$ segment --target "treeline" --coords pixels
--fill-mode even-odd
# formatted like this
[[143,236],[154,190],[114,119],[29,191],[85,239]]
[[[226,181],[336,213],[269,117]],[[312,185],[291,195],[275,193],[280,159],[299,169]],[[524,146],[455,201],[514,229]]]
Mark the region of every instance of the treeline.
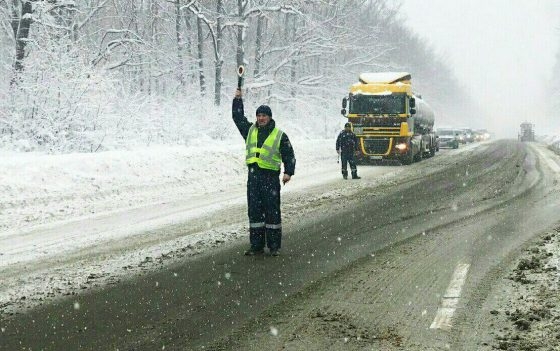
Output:
[[249,104],[269,103],[284,121],[308,136],[330,136],[339,125],[340,99],[361,72],[396,70],[411,71],[415,85],[444,118],[458,119],[472,110],[473,105],[442,58],[405,26],[397,2],[388,0],[206,0],[79,0],[11,0],[0,2],[1,32],[0,71],[3,78],[0,87],[0,146],[61,152],[74,151],[93,151],[153,143],[189,143],[202,131],[212,138],[225,138],[232,131],[227,110],[237,82],[236,67],[243,64],[246,68],[244,92]]

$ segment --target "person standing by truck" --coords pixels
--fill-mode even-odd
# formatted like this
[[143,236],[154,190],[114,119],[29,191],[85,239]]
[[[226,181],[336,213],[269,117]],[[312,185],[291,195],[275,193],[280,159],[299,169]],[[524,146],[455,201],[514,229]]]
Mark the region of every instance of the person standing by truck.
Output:
[[248,169],[247,193],[249,225],[250,247],[244,254],[250,256],[264,254],[265,241],[272,256],[278,256],[281,245],[282,231],[280,201],[280,178],[281,164],[284,163],[284,173],[282,177],[283,184],[288,183],[294,174],[296,161],[293,149],[288,137],[284,132],[277,128],[275,122],[272,118],[272,112],[269,106],[263,105],[259,106],[256,111],[256,123],[249,122],[245,116],[241,91],[238,87],[232,105],[232,117],[239,131],[246,142],[246,162]]
[[362,179],[357,174],[357,168],[355,158],[355,153],[357,153],[359,149],[358,139],[351,129],[351,123],[346,122],[344,128],[339,134],[336,141],[336,149],[341,159],[342,173],[344,179],[348,179],[348,174],[347,165],[349,162],[351,171],[352,179]]

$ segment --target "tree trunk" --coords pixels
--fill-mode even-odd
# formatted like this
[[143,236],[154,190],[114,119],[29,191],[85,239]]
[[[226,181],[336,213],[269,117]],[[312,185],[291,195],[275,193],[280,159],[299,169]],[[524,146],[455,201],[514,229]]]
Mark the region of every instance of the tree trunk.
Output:
[[257,21],[256,35],[255,46],[255,60],[254,77],[256,78],[259,76],[262,56],[262,45],[263,27],[263,23],[265,19],[265,18],[262,14],[258,16]]
[[195,80],[195,76],[196,68],[192,59],[196,56],[193,52],[194,48],[193,47],[193,41],[190,37],[191,33],[194,33],[193,27],[191,24],[190,17],[183,13],[183,16],[186,32],[183,37],[186,55],[189,59],[189,66],[187,71],[188,81],[191,82]]
[[223,0],[217,0],[217,13],[216,36],[216,47],[215,76],[215,105],[220,107],[221,99],[221,88],[223,83],[222,78],[222,69],[223,63],[222,50],[222,46],[223,30],[222,26],[224,13]]
[[[158,16],[158,7],[157,0],[151,0],[150,5],[150,16],[151,20],[150,25],[151,43],[153,47],[156,47],[158,26],[157,20]],[[151,63],[154,61],[152,57],[150,57],[150,61],[149,78],[151,83],[150,86],[151,95],[153,93],[157,95],[160,91],[159,82],[159,77],[154,74],[154,71],[157,71],[159,69],[158,60],[156,54],[155,64]]]
[[[238,25],[237,28],[237,53],[236,57],[237,61],[237,67],[242,66],[240,65],[245,65],[244,59],[245,54],[244,47],[245,27]],[[244,15],[244,8],[245,10],[244,0],[238,0],[238,16],[241,20]]]
[[[285,39],[293,44],[291,45],[296,45],[295,40],[295,30],[296,19],[295,15],[291,15],[290,13],[286,13],[284,23],[284,35]],[[290,90],[290,95],[295,98],[296,94],[296,86],[295,82],[296,74],[296,62],[292,54],[292,58],[290,61],[290,83],[292,87]]]
[[181,17],[180,0],[175,0],[175,25],[177,48],[177,78],[179,82],[181,91],[183,91],[185,87],[185,81],[183,68],[184,64],[183,53],[183,43],[181,29]]
[[204,71],[204,59],[203,55],[204,47],[203,22],[201,18],[197,16],[197,29],[198,51],[198,66],[200,90],[202,96],[204,96],[206,92],[206,87]]
[[[14,34],[16,50],[16,56],[14,64],[16,75],[22,71],[23,71],[24,67],[23,61],[25,57],[25,52],[26,42],[29,37],[30,27],[32,22],[31,15],[33,10],[31,1],[21,1],[21,13],[19,13],[14,6],[11,26]],[[12,80],[12,84],[16,82],[15,76]]]
[[[297,87],[296,80],[296,74],[297,62],[294,57],[291,61],[290,74],[290,83],[292,84],[291,95],[293,97],[297,96],[296,91]],[[296,29],[297,17],[294,15],[292,15],[291,32],[290,39],[292,43],[295,43],[296,35]]]

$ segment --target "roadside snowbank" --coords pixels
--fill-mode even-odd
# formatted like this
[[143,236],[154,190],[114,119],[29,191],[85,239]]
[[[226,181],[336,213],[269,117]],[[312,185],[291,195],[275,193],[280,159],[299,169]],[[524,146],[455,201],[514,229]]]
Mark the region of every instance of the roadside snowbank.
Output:
[[2,153],[3,160],[0,172],[0,191],[2,195],[0,202],[0,232],[16,230],[64,219],[81,217],[158,202],[166,202],[170,197],[177,198],[207,193],[223,191],[233,184],[238,184],[243,181],[242,145],[228,145],[224,143],[215,146],[211,156],[201,147],[160,146],[129,151],[113,151],[89,154],[50,155],[33,153]]
[[500,294],[497,293],[497,304],[488,312],[494,329],[489,333],[492,339],[483,343],[484,349],[520,351],[527,351],[547,348],[556,350],[554,345],[558,346],[560,328],[558,324],[560,313],[558,306],[559,278],[558,271],[560,267],[558,256],[560,250],[559,227],[542,235],[524,251],[507,278],[500,285]]
[[[38,225],[68,219],[73,219],[96,215],[113,211],[182,199],[208,194],[217,194],[245,183],[244,146],[241,140],[230,140],[221,142],[213,141],[211,151],[206,147],[158,146],[130,151],[112,151],[97,153],[81,153],[58,155],[27,153],[1,152],[2,166],[0,170],[0,233],[19,231]],[[308,165],[328,159],[334,163],[336,159],[333,140],[298,141],[293,143],[299,165]],[[296,180],[302,168],[296,167]]]

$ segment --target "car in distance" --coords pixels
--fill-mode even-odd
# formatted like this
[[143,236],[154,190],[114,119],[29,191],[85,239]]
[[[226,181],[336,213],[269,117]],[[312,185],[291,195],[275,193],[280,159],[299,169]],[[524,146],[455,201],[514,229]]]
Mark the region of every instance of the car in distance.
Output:
[[459,146],[459,134],[456,130],[449,128],[438,128],[436,131],[439,141],[439,148],[450,148],[457,149]]
[[462,128],[461,130],[464,135],[465,141],[465,143],[471,143],[475,141],[474,135],[472,129],[468,128]]

